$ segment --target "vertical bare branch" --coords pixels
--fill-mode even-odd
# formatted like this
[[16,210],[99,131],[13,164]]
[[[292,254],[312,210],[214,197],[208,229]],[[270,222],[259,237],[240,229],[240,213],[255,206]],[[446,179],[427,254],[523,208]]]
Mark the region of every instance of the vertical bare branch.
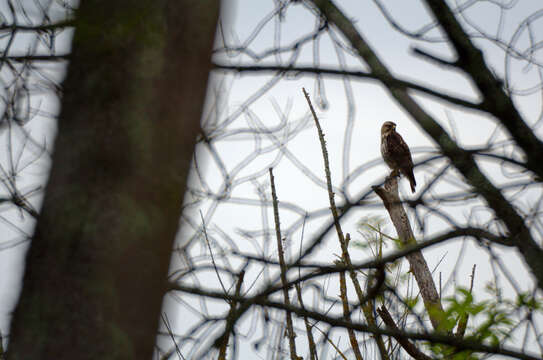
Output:
[[[348,242],[345,237],[341,228],[337,209],[335,203],[329,164],[328,154],[324,137],[321,126],[308,94],[305,89],[302,89],[313,117],[317,129],[322,152],[323,159],[331,212],[334,220],[334,224],[338,237],[342,251],[342,257],[344,262],[350,269],[349,273],[354,286],[358,298],[368,324],[376,327],[376,323],[371,309],[372,305],[367,301],[371,299],[363,295],[362,289],[357,278],[356,272],[352,268],[352,264],[348,250]],[[381,336],[376,334],[375,337],[382,359],[388,359],[388,353]]]
[[[279,262],[280,262],[281,280],[283,287],[283,294],[285,303],[288,307],[290,304],[288,289],[288,283],[286,274],[287,270],[286,264],[284,258],[281,233],[278,206],[278,198],[277,198],[273,172],[272,168],[269,168],[269,174],[270,178],[274,215],[276,236],[277,242]],[[289,340],[290,356],[292,360],[296,360],[300,358],[296,355],[296,348],[295,339],[296,335],[293,328],[291,311],[286,310],[286,328]]]
[[335,228],[342,247],[343,253],[347,252],[345,245],[345,238],[340,225],[339,218],[334,196],[331,177],[328,154],[326,146],[326,142],[324,138],[324,134],[320,125],[318,118],[310,100],[309,96],[304,87],[303,92],[305,97],[307,101],[311,112],[313,116],[318,133],[319,138],[323,157],[325,174],[326,178],[328,194],[329,196],[330,208],[333,216]]
[[[436,330],[441,328],[440,325],[443,319],[444,314],[439,295],[432,277],[431,272],[420,250],[406,256],[421,292],[421,295],[433,326]],[[374,187],[375,192],[382,200],[388,212],[402,244],[407,245],[416,243],[412,228],[399,196],[398,189],[398,178],[395,176],[389,176],[382,187]]]
[[[351,319],[350,315],[351,313],[348,302],[347,290],[346,283],[345,272],[339,272],[340,282],[340,296],[342,303],[343,313],[345,321],[350,321]],[[355,331],[351,328],[347,328],[350,343],[354,353],[356,359],[359,360],[363,359],[356,336]]]
[[[307,316],[303,316],[304,322],[306,329],[306,335],[308,339],[309,348],[310,352],[310,360],[318,360],[316,344],[315,343],[312,331],[312,327]],[[301,288],[299,283],[295,283],[295,287],[298,299],[301,309],[305,309],[304,301],[303,300]]]
[[[459,321],[457,329],[455,336],[458,338],[463,338],[466,330],[469,317],[469,314],[466,313],[465,312]],[[474,263],[470,277],[471,278],[469,291],[471,295],[471,293],[473,289],[474,279],[476,266]]]
[[[237,305],[237,300],[232,300],[230,304],[230,308],[229,313],[227,319],[227,323],[226,328],[234,329],[233,322],[237,319],[234,315]],[[228,345],[230,332],[225,333],[223,342],[220,347],[219,352],[218,360],[226,360],[226,350]],[[240,296],[242,283],[243,283],[245,272],[243,269],[238,276],[238,280],[236,284],[235,294],[236,298]]]

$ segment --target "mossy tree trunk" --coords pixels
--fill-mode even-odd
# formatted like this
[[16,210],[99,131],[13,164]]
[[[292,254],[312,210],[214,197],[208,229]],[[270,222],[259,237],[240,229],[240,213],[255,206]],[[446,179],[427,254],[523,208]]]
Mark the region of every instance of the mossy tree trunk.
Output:
[[183,195],[199,124],[209,70],[211,50],[218,14],[219,0],[150,1],[142,0],[119,1],[89,0],[82,2],[76,18],[73,49],[64,89],[51,170],[42,209],[28,255],[22,293],[14,315],[7,359],[151,359],[154,345],[172,245],[178,227]]

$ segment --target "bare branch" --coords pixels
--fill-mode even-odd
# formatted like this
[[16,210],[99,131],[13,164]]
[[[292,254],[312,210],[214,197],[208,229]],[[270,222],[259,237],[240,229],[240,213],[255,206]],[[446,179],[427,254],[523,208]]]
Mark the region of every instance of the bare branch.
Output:
[[[425,259],[420,251],[416,251],[406,256],[410,266],[410,270],[414,275],[420,290],[424,303],[433,326],[435,330],[443,331],[442,322],[444,319],[444,312],[441,304],[440,297],[436,289],[432,276]],[[417,243],[406,213],[399,197],[398,188],[398,180],[397,176],[389,176],[385,182],[384,187],[374,187],[375,192],[382,199],[384,204],[397,231],[398,237],[402,244],[406,245]]]
[[[230,310],[227,319],[227,324],[225,328],[234,329],[234,325],[235,319],[233,315],[236,309],[237,305],[237,301],[233,299],[230,303]],[[226,360],[226,350],[228,345],[229,339],[229,332],[225,333],[225,337],[221,346],[220,345],[218,360]],[[238,276],[238,280],[236,284],[235,295],[236,297],[240,297],[242,283],[243,283],[245,272],[243,269]]]
[[[288,75],[290,74],[297,75],[305,73],[318,75],[322,74],[334,76],[348,76],[357,79],[366,79],[383,81],[383,77],[378,75],[366,72],[341,70],[333,68],[296,66],[295,67],[281,66],[252,65],[248,66],[238,65],[230,65],[215,63],[216,69],[229,70],[242,73],[263,72],[279,72]],[[481,104],[452,95],[448,95],[444,91],[431,89],[431,88],[405,80],[391,77],[386,80],[391,86],[399,86],[408,88],[439,99],[444,100],[452,104],[480,111],[484,111],[481,106]]]
[[[421,341],[427,341],[449,345],[460,350],[471,350],[484,353],[505,355],[525,360],[542,360],[538,357],[527,353],[522,353],[504,346],[488,346],[476,341],[461,339],[452,336],[436,333],[431,334],[427,333],[419,333],[403,331],[398,332],[390,329],[383,329],[373,326],[354,322],[350,323],[339,317],[328,316],[319,311],[314,311],[300,308],[280,302],[273,301],[261,295],[252,297],[241,297],[237,298],[243,308],[251,305],[250,304],[275,308],[295,313],[300,316],[306,316],[314,319],[318,321],[325,322],[333,326],[345,328],[351,327],[353,330],[392,337],[401,336],[412,340]],[[213,298],[224,299],[233,299],[234,297],[224,295],[222,292],[210,291],[197,287],[190,287],[182,285],[176,285],[171,290],[179,291]]]
[[[344,317],[346,321],[351,321],[351,316],[350,318],[351,311],[349,308],[348,300],[346,283],[345,272],[340,272],[339,274],[340,298],[342,302],[343,312]],[[361,360],[363,359],[356,336],[355,332],[349,327],[347,330],[352,349],[356,359]]]
[[[311,325],[307,316],[303,317],[306,329],[306,333],[308,340],[309,347],[310,353],[310,360],[318,360],[317,355],[317,350],[314,339]],[[301,288],[299,283],[295,283],[295,287],[299,303],[302,309],[305,309]]]
[[[455,336],[459,338],[463,338],[465,334],[466,329],[469,318],[469,314],[465,313],[461,318],[458,323],[457,330],[455,334]],[[472,272],[470,278],[471,278],[469,291],[471,295],[471,293],[473,289],[476,265],[474,263],[472,270]]]
[[[287,268],[285,263],[283,250],[278,207],[278,201],[276,193],[274,178],[272,168],[269,168],[269,172],[273,204],[275,225],[276,237],[278,250],[278,254],[281,270],[281,279],[284,299],[286,306],[290,305],[290,301],[288,291],[289,290],[287,278]],[[291,313],[287,309],[286,316],[288,340],[289,338],[290,355],[292,360],[302,359],[296,354],[296,346],[295,339],[296,335],[293,328]]]
[[486,63],[482,52],[475,46],[458,21],[447,4],[444,0],[425,0],[426,4],[440,24],[457,53],[456,65],[470,75],[477,86],[483,99],[483,108],[498,118],[507,129],[515,141],[524,151],[528,167],[538,175],[543,180],[543,166],[539,154],[543,154],[543,144],[526,123],[516,108],[511,99],[504,91],[502,81],[493,74]]
[[[419,350],[408,338],[401,336],[397,336],[393,338],[395,338],[405,351],[415,359],[418,360],[431,360],[432,358],[428,356]],[[384,305],[377,309],[377,311],[383,321],[389,329],[396,331],[399,333],[401,332],[387,309]]]

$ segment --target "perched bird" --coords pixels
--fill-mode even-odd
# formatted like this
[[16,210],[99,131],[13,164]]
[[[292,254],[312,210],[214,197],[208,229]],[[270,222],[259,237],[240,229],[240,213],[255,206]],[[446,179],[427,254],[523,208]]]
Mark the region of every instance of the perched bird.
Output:
[[409,147],[408,146],[403,139],[400,134],[395,131],[396,127],[395,123],[388,121],[381,126],[381,153],[384,160],[391,169],[393,170],[391,175],[396,177],[400,173],[407,177],[410,183],[412,192],[415,192],[416,182],[413,171],[413,163]]

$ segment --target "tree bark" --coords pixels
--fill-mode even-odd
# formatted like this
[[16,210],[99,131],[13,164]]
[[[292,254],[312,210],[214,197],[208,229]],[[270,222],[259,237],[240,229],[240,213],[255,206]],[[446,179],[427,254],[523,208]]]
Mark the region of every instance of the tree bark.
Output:
[[76,17],[73,50],[66,80],[51,171],[42,208],[27,259],[22,293],[14,315],[7,359],[150,359],[152,355],[173,241],[177,230],[185,187],[199,125],[209,70],[212,43],[215,33],[219,2],[211,0],[158,1],[130,0],[116,1],[91,0],[82,2]]
[[[443,330],[441,324],[444,319],[444,313],[438,293],[429,268],[421,251],[415,251],[406,256],[410,266],[410,270],[413,274],[416,280],[428,314],[433,326],[437,330]],[[405,245],[416,244],[416,242],[410,223],[400,198],[398,190],[398,178],[395,176],[389,176],[386,180],[383,187],[373,187],[374,190],[382,200],[396,230],[400,242]]]

